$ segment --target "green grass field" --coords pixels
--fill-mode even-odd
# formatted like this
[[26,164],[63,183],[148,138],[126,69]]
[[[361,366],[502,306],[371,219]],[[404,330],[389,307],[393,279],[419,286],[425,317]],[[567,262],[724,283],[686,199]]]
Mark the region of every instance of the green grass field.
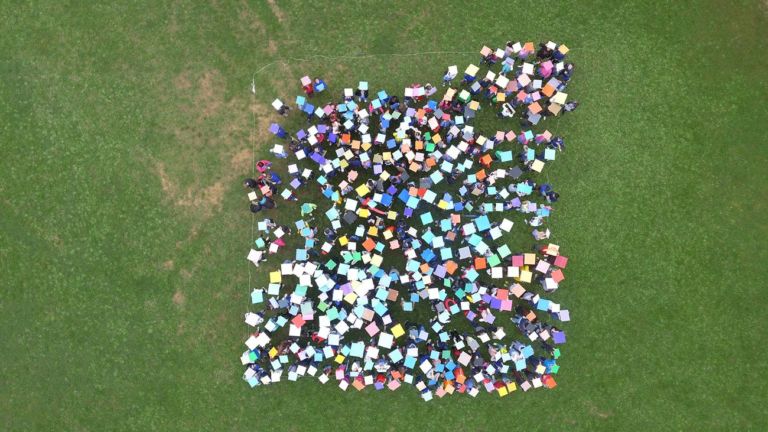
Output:
[[[768,226],[768,82],[768,3],[716,1],[440,2],[433,5],[399,2],[340,1],[323,5],[298,1],[228,2],[221,0],[195,4],[50,2],[6,2],[0,5],[0,392],[0,430],[9,431],[207,430],[211,431],[438,430],[768,430],[765,296]],[[334,92],[365,77],[376,87],[396,89],[415,81],[437,83],[446,65],[477,61],[477,54],[319,59],[272,65],[256,75],[257,97],[249,93],[253,72],[284,57],[478,50],[484,44],[499,45],[510,39],[564,41],[578,70],[568,92],[583,103],[578,111],[547,127],[566,136],[568,150],[549,173],[561,194],[553,224],[554,239],[571,258],[566,281],[554,298],[573,310],[557,388],[499,398],[454,396],[423,404],[415,390],[346,392],[310,379],[249,390],[238,359],[248,330],[241,319],[249,304],[247,251],[251,224],[239,181],[250,172],[252,139],[264,155],[272,144],[265,127],[272,115],[269,101],[297,93],[300,75],[324,75]]]

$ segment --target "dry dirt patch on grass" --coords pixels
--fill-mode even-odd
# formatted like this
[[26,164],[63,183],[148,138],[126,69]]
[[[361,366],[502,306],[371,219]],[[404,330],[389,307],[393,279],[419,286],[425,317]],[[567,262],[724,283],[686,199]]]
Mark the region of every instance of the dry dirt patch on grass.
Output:
[[155,166],[156,173],[160,180],[162,189],[175,206],[193,209],[199,211],[202,215],[209,216],[213,212],[220,209],[226,189],[224,181],[217,181],[210,185],[201,188],[197,187],[188,187],[182,190],[169,176],[166,171],[164,163],[158,161]]
[[186,90],[192,88],[192,83],[190,80],[188,71],[185,71],[175,77],[173,81],[175,88],[179,90]]
[[173,139],[161,153],[153,156],[152,168],[169,202],[174,205],[196,213],[205,219],[220,209],[227,190],[239,181],[240,176],[251,171],[252,151],[252,142],[269,145],[268,124],[278,118],[270,106],[255,100],[254,96],[246,91],[227,98],[227,81],[218,70],[206,70],[196,76],[187,70],[174,77],[172,92],[176,93],[176,114],[165,126]]
[[[276,142],[268,131],[269,124],[280,118],[268,102],[261,101],[244,86],[242,91],[231,92],[232,85],[220,71],[214,69],[198,71],[190,69],[169,75],[161,100],[169,114],[162,123],[169,141],[146,157],[146,163],[162,192],[163,202],[184,218],[189,230],[188,234],[177,240],[175,245],[177,252],[190,246],[213,218],[221,218],[227,194],[237,190],[242,179],[253,171],[253,144],[257,144],[257,154],[262,153]],[[159,262],[160,271],[178,272],[180,281],[191,282],[203,265],[201,260],[183,261],[174,253]],[[180,308],[187,302],[183,291],[177,289],[172,295],[172,303]],[[276,77],[265,80],[265,86],[280,87],[287,95],[288,88]],[[282,72],[289,70],[276,68]]]
[[196,97],[196,107],[199,108],[201,115],[205,118],[215,115],[224,103],[222,94],[221,93],[225,86],[223,79],[218,71],[214,70],[205,72],[198,82],[198,93]]
[[178,290],[173,294],[172,301],[176,306],[183,306],[186,302],[186,297],[182,291]]
[[280,24],[284,23],[286,19],[286,16],[283,10],[278,5],[276,0],[267,0],[267,2],[272,12],[275,16]]

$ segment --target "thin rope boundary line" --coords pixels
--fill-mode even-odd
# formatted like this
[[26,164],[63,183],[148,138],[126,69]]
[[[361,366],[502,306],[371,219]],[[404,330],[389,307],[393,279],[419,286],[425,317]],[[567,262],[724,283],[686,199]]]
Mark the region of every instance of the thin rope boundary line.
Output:
[[[253,125],[250,136],[252,151],[252,175],[256,176],[255,160],[256,162],[256,142],[257,124],[256,113],[252,110]],[[252,303],[250,300],[250,295],[252,287],[252,271],[253,273],[252,264],[246,259],[246,264],[248,267],[248,284],[246,298],[247,305],[246,312],[250,312]],[[251,241],[250,248],[254,244],[255,236],[256,214],[251,212]],[[246,330],[246,338],[250,333],[249,324],[244,322]],[[253,94],[252,99],[255,103],[256,96]]]
[[399,56],[433,55],[442,54],[479,54],[479,52],[473,51],[430,51],[426,52],[402,53],[387,53],[371,54],[349,55],[338,55],[338,56],[319,54],[312,55],[305,57],[285,57],[269,63],[255,71],[252,76],[254,80],[257,74],[269,67],[278,64],[289,64],[289,61],[298,62],[310,61],[318,59],[332,60],[335,59],[357,59],[390,56],[394,57]]

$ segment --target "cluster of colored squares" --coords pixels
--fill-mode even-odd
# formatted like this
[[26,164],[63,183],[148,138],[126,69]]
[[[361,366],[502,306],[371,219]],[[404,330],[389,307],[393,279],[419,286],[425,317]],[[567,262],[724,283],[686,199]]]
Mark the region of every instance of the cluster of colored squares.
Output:
[[[269,219],[261,220],[248,259],[256,265],[274,255],[287,236],[297,236],[303,244],[273,268],[267,286],[251,289],[253,309],[244,319],[253,328],[240,361],[246,366],[244,378],[252,387],[313,376],[324,383],[334,380],[341,389],[394,389],[409,383],[427,400],[459,392],[477,396],[482,390],[504,396],[513,391],[555,387],[560,347],[567,339],[557,323],[571,320],[569,311],[547,296],[560,287],[568,261],[557,245],[541,241],[549,238],[548,220],[557,197],[549,183],[536,183],[537,176],[565,145],[549,131],[503,130],[485,135],[475,130],[467,110],[478,110],[483,96],[471,90],[475,80],[465,78],[459,86],[447,88],[442,99],[432,98],[435,88],[417,83],[406,88],[401,99],[382,90],[368,99],[368,82],[361,82],[356,90],[343,88],[339,100],[308,103],[308,98],[320,98],[328,86],[321,80],[323,90],[308,92],[309,76],[301,82],[306,94],[296,98],[297,110],[307,115],[312,125],[292,132],[276,122],[269,129],[279,140],[279,152],[293,157],[287,168],[292,179],[279,195],[298,201],[309,187],[319,188],[324,202],[301,204],[301,218],[293,222],[294,227],[282,226]],[[565,88],[562,73],[571,69],[563,58],[568,49],[555,43],[545,57],[527,47],[533,44],[508,43],[504,48],[480,52],[494,87],[496,100],[507,88],[515,100],[519,94],[549,93],[548,107]],[[512,233],[530,227],[532,239],[523,245],[509,243]],[[535,82],[547,77],[555,90],[546,92]],[[529,113],[535,100],[522,98]],[[479,66],[470,65],[467,72],[480,73]]]

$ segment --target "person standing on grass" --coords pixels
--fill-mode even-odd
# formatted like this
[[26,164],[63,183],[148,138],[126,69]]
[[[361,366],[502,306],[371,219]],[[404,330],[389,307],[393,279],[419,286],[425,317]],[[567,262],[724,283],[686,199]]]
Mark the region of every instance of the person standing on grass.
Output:
[[272,164],[270,161],[266,160],[261,160],[256,163],[256,167],[259,172],[263,174],[263,173],[267,171],[271,168]]
[[257,190],[258,189],[258,185],[256,180],[252,178],[247,178],[243,181],[243,185],[245,188]]
[[315,93],[319,93],[325,90],[326,86],[326,84],[323,79],[318,77],[317,79],[316,77],[313,83],[313,90]]
[[276,207],[276,205],[275,201],[270,198],[266,196],[263,196],[259,202],[259,203],[263,208],[267,209],[271,209]]
[[515,112],[514,108],[508,103],[504,103],[501,110],[498,114],[499,119],[500,118],[510,118],[514,116]]
[[314,87],[312,83],[310,83],[302,87],[307,97],[312,97],[314,94]]
[[[284,159],[288,157],[288,153],[286,152],[284,148],[280,147],[280,149],[271,149],[270,152],[275,155],[275,157],[282,159]],[[290,141],[294,143],[294,140]]]
[[274,185],[278,185],[282,184],[282,182],[281,178],[276,172],[272,171],[270,171],[270,180]]
[[288,194],[285,198],[287,201],[298,201],[298,197],[296,195],[292,190],[288,189],[285,190],[289,193]]
[[437,89],[433,87],[430,83],[428,83],[425,85],[425,89],[426,97],[428,98],[435,94],[437,91]]
[[507,61],[505,60],[502,65],[501,72],[500,70],[499,75],[505,76],[512,70],[512,66],[513,62],[511,61]]
[[278,98],[273,101],[272,105],[281,116],[287,117],[290,110],[290,109],[291,108],[286,105]]
[[565,147],[565,144],[563,138],[559,136],[557,136],[553,138],[549,144],[549,147],[556,150],[560,151],[564,151]]
[[577,101],[569,101],[571,102],[567,102],[564,106],[564,110],[567,112],[571,112],[575,110],[579,105],[579,102]]
[[548,203],[552,203],[556,202],[559,198],[559,194],[554,191],[551,191],[546,194],[546,199]]
[[570,79],[572,75],[575,66],[571,63],[566,63],[562,71],[557,76],[563,81],[557,90],[561,91],[565,89],[565,85]]
[[358,88],[355,92],[355,95],[360,103],[366,103],[368,99],[368,92],[367,83],[361,82],[360,81]]
[[553,54],[552,50],[544,43],[540,43],[539,45],[540,47],[537,53],[537,58],[543,60],[547,59],[552,58]]

